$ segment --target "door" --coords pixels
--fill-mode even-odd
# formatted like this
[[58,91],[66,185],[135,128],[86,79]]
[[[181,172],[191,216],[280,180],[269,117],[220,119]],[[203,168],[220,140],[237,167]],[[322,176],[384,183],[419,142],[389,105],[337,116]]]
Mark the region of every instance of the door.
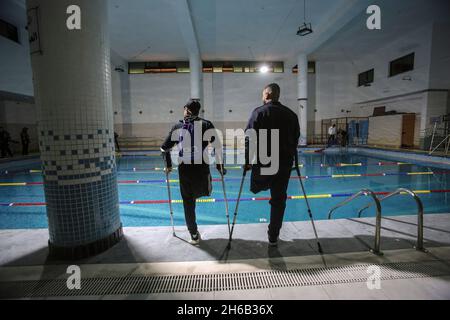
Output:
[[416,114],[408,114],[403,116],[402,125],[402,147],[411,148],[413,148],[414,144],[415,121],[416,116],[414,115]]

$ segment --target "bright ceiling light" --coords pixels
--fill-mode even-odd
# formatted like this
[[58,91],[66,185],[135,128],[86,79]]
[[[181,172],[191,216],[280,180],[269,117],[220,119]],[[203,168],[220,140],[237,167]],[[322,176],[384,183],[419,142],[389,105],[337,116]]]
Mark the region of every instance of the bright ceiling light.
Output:
[[260,70],[261,73],[267,73],[269,71],[269,67],[265,65],[261,67]]

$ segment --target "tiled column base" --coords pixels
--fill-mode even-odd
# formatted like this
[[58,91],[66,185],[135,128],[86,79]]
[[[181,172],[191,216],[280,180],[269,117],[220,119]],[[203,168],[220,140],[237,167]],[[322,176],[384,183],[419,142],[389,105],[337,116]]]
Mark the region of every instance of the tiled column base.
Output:
[[56,259],[67,260],[74,260],[86,258],[96,255],[105,251],[110,248],[116,244],[122,239],[123,235],[123,230],[121,225],[120,228],[110,235],[104,238],[85,245],[83,245],[72,247],[61,247],[53,245],[50,241],[48,242],[49,248],[49,252],[50,258]]
[[[78,259],[94,255],[107,249],[119,241],[122,236],[119,208],[116,162],[115,158],[111,84],[110,48],[108,16],[108,2],[103,0],[27,0],[30,22],[39,17],[39,38],[45,39],[41,44],[42,52],[31,54],[38,123],[40,149],[44,175],[44,185],[48,222],[50,255],[68,260]],[[65,22],[65,13],[70,5],[77,5],[82,13],[81,30],[69,30]]]

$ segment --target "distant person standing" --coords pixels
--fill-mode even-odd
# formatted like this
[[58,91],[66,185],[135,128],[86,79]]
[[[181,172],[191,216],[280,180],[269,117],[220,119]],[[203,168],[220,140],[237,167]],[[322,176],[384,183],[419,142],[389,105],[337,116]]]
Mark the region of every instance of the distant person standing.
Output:
[[348,135],[346,130],[339,130],[340,144],[342,147],[346,147],[348,144]]
[[114,131],[114,138],[116,149],[116,151],[120,153],[120,149],[118,140],[119,136],[116,131],[115,133]]
[[21,132],[20,134],[22,146],[22,155],[28,155],[29,150],[28,152],[30,142],[30,138],[27,127],[24,127]]
[[9,144],[11,141],[11,137],[9,133],[2,127],[0,127],[0,143],[1,157],[3,158],[8,156],[13,157],[13,155],[9,146]]
[[329,147],[335,144],[336,142],[336,124],[333,124],[330,128],[329,126],[328,132],[329,136],[327,146]]

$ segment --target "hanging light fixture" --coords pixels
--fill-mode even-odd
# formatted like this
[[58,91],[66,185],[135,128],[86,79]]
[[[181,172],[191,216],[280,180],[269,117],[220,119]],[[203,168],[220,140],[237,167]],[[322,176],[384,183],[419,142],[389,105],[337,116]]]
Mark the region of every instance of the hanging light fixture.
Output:
[[304,22],[299,28],[297,32],[297,35],[300,36],[305,36],[310,34],[313,33],[311,23],[306,23],[306,0],[304,0]]

